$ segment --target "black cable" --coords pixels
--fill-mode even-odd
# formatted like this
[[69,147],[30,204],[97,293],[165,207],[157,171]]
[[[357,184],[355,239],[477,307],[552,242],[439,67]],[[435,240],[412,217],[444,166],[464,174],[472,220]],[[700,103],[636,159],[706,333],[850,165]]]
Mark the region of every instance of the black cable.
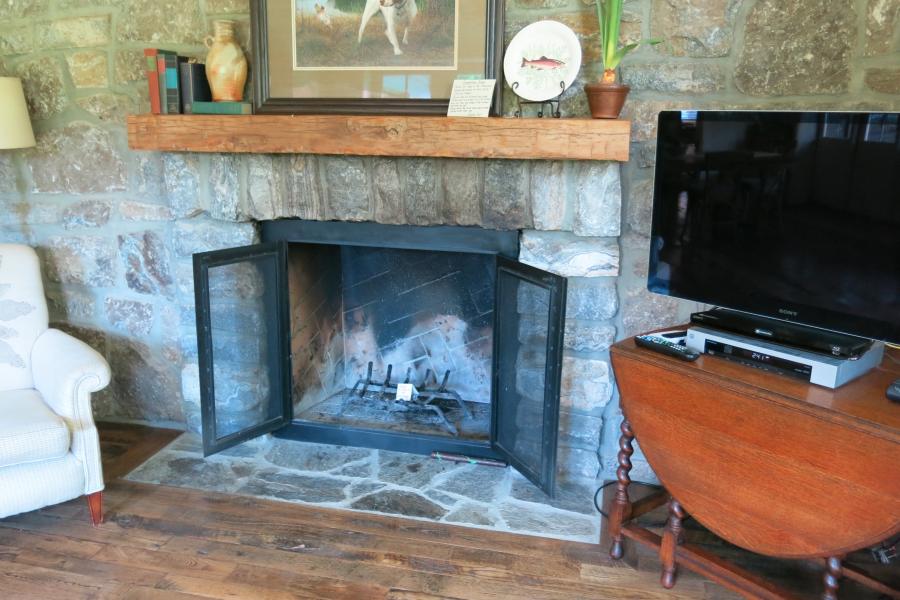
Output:
[[[609,516],[606,512],[602,510],[598,502],[598,498],[603,489],[618,482],[616,480],[612,480],[605,483],[598,488],[594,495],[593,502],[596,509],[602,516],[608,520]],[[641,482],[632,482],[632,484],[638,484],[647,487],[659,489],[662,486]]]
[[615,480],[611,480],[600,486],[595,493],[593,500],[596,509],[604,518],[609,519],[609,517],[607,513],[603,511],[598,502],[598,498],[601,491],[610,485],[618,482]]

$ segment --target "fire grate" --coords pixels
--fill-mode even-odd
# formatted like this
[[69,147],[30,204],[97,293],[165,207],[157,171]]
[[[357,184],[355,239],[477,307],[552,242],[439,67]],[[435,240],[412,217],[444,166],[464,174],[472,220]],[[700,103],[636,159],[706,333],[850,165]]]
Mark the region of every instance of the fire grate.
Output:
[[[354,397],[365,398],[367,393],[371,391],[376,392],[378,400],[384,402],[386,410],[390,412],[404,412],[412,410],[430,411],[436,415],[445,429],[455,437],[459,435],[457,428],[447,419],[444,409],[433,402],[440,400],[451,400],[456,402],[463,414],[463,419],[472,419],[472,414],[459,394],[447,387],[451,371],[446,370],[439,385],[435,371],[428,369],[419,385],[412,382],[413,368],[407,368],[405,379],[401,384],[413,384],[419,393],[412,395],[409,400],[400,399],[397,394],[399,387],[392,382],[393,364],[388,364],[384,381],[373,380],[373,361],[368,361],[366,378],[360,378],[345,398],[343,409]],[[393,394],[393,398],[387,398],[388,394]]]

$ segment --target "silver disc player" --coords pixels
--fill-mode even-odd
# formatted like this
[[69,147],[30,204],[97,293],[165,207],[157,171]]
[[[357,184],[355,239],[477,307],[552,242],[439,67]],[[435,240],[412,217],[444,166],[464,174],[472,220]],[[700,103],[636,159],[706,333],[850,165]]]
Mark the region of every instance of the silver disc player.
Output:
[[697,352],[720,357],[755,368],[800,378],[811,383],[831,388],[836,388],[860,376],[879,365],[883,358],[884,344],[876,341],[865,353],[854,359],[840,358],[777,344],[724,331],[701,327],[693,326],[688,329],[686,344],[688,348]]

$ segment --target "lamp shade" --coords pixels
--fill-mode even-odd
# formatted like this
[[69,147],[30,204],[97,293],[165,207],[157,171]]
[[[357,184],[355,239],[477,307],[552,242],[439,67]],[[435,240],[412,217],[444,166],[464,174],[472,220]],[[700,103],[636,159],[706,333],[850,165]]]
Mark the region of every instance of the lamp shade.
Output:
[[12,77],[0,77],[0,149],[25,148],[35,146],[35,140],[20,79]]

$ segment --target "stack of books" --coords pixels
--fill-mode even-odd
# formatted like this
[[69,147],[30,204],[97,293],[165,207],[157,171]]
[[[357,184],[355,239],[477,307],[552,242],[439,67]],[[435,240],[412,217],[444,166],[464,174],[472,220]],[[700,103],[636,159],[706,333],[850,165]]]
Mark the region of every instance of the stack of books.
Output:
[[204,64],[192,61],[174,52],[148,47],[144,52],[151,110],[152,114],[252,114],[252,105],[247,102],[214,102],[206,77]]

